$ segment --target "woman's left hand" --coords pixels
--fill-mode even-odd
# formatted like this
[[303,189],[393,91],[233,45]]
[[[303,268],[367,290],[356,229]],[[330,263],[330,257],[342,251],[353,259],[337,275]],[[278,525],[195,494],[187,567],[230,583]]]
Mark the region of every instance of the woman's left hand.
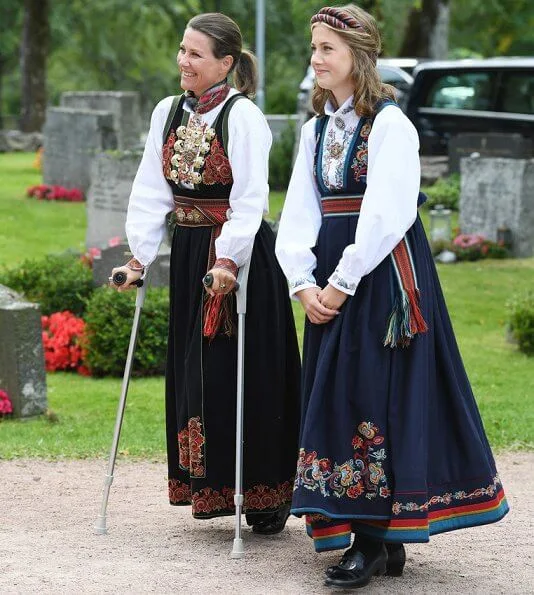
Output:
[[213,276],[213,284],[209,287],[205,287],[206,292],[211,296],[214,296],[218,294],[227,294],[231,292],[235,286],[236,278],[230,271],[222,268],[214,268],[207,272]]
[[327,308],[334,310],[339,310],[349,296],[345,293],[341,291],[329,284],[327,284],[320,292],[317,297],[320,303]]

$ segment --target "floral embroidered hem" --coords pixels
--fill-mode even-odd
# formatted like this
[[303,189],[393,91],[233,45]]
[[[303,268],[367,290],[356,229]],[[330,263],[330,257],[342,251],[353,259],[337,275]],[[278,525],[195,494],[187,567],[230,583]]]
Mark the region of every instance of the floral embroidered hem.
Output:
[[[217,516],[231,515],[235,513],[234,496],[234,488],[224,486],[219,490],[215,490],[210,487],[205,487],[192,494],[189,486],[177,479],[170,479],[168,483],[170,504],[178,506],[191,505],[194,518],[211,518]],[[293,479],[273,487],[259,484],[245,492],[244,507],[244,512],[248,513],[255,512],[273,512],[291,502]]]

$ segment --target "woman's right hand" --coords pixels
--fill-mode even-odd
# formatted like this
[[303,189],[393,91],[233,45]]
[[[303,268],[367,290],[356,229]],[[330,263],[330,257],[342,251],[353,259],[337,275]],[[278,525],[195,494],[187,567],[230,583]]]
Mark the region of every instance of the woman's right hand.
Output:
[[318,296],[322,289],[316,286],[314,287],[310,287],[297,292],[295,294],[301,303],[309,320],[314,324],[326,324],[339,314],[339,310],[334,310],[327,308],[320,303],[318,299]]
[[[117,289],[119,292],[133,289],[137,289],[137,286],[132,284],[142,277],[143,271],[135,271],[126,266],[120,266],[112,269],[109,283],[111,287]],[[116,285],[112,279],[116,272],[123,272],[126,276],[126,282],[121,285]]]

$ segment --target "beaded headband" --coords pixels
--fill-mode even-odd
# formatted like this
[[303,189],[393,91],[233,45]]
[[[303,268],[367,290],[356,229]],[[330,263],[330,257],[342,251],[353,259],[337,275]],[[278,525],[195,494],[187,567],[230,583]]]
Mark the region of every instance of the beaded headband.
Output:
[[349,28],[356,29],[363,29],[363,26],[359,23],[357,19],[348,13],[340,9],[332,7],[324,7],[316,14],[311,19],[310,24],[313,25],[314,23],[321,22],[325,23],[335,28],[344,30]]

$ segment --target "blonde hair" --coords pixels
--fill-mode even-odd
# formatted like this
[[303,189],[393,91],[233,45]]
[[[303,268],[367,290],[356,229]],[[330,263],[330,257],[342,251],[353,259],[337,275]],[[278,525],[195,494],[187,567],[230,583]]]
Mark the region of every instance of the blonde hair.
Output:
[[194,17],[187,23],[187,27],[203,33],[210,38],[214,56],[219,59],[229,55],[234,59],[228,74],[233,73],[235,86],[239,91],[250,97],[255,94],[258,81],[256,57],[249,51],[242,48],[242,36],[239,26],[229,17],[221,13],[204,13]]
[[[353,60],[352,78],[355,86],[354,101],[354,109],[359,116],[372,117],[375,113],[379,102],[388,99],[395,100],[395,88],[382,82],[376,64],[381,48],[380,34],[375,19],[367,12],[353,4],[327,9],[330,14],[338,13],[342,17],[349,17],[349,20],[355,19],[359,26],[339,28],[324,21],[318,21],[311,24],[311,31],[319,24],[326,26],[337,34],[348,46],[351,52]],[[324,107],[328,99],[334,99],[330,90],[319,87],[316,81],[313,89],[312,98],[313,108],[317,114],[324,115]]]

